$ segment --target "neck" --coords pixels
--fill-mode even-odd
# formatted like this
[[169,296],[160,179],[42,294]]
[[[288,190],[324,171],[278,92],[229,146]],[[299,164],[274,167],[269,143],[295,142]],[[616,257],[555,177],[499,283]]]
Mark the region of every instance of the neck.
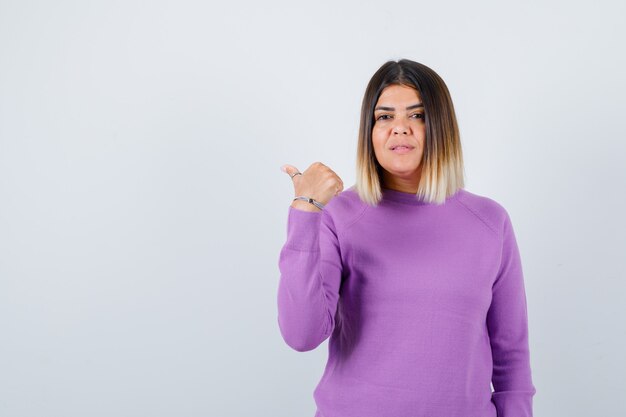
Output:
[[393,190],[398,191],[409,193],[417,193],[420,178],[421,168],[421,164],[419,168],[416,173],[412,177],[408,178],[400,177],[392,175],[387,172],[386,171],[383,175],[382,187]]

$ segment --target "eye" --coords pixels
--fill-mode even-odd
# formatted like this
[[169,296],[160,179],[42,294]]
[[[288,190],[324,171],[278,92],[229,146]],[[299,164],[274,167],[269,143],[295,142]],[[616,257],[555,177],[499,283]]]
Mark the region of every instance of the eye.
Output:
[[418,118],[424,119],[424,114],[422,113],[416,113],[411,116],[418,116]]
[[379,116],[375,119],[378,120],[387,120],[382,118],[389,117],[390,117],[390,115],[384,114]]

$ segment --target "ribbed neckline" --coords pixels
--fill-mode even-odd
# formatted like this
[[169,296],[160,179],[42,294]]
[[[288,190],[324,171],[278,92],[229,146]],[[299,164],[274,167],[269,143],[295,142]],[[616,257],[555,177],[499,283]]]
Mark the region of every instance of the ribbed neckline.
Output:
[[[431,203],[427,202],[420,198],[416,195],[418,194],[399,191],[386,188],[381,188],[383,196],[383,201],[393,201],[413,205],[436,205],[435,203]],[[452,200],[457,198],[460,193],[461,189],[459,189],[452,195],[447,198],[446,201]]]

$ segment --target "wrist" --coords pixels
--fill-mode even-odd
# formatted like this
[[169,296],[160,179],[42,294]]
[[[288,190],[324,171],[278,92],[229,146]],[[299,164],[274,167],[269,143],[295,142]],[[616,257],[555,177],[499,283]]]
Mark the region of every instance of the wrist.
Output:
[[291,207],[300,210],[312,212],[321,212],[322,210],[318,207],[307,201],[303,200],[295,200],[291,202]]

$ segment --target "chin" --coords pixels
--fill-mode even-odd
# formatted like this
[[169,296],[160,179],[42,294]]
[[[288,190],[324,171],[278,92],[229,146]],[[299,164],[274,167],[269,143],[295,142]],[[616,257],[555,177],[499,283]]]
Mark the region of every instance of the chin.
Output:
[[404,173],[404,174],[416,171],[420,168],[420,163],[416,163],[411,165],[404,163],[396,163],[393,162],[387,165],[387,167],[383,166],[388,172],[396,174],[400,174]]

